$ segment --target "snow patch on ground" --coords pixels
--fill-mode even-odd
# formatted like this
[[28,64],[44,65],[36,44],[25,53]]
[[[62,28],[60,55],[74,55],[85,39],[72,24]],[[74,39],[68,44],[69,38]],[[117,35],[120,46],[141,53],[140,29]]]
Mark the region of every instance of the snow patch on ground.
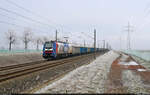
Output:
[[119,54],[118,54],[113,51],[109,51],[109,52],[105,54],[102,56],[97,57],[97,59],[90,64],[82,66],[71,72],[61,79],[51,84],[50,84],[44,88],[43,88],[36,92],[34,93],[104,93],[105,89],[105,82],[107,79],[107,75],[109,72],[112,63],[118,56],[119,58]]
[[132,56],[136,61],[140,63],[140,65],[144,66],[147,70],[150,70],[150,62],[147,61],[142,59],[142,58],[136,56]]
[[137,69],[137,71],[146,71],[146,69]]
[[119,62],[119,64],[124,65],[140,65],[136,63],[137,62],[131,61],[129,62]]
[[135,73],[129,70],[126,70],[122,72],[122,76],[123,86],[126,87],[127,87],[127,92],[132,93],[148,93],[148,92],[145,88],[143,83],[142,82],[141,77],[139,75],[133,74]]

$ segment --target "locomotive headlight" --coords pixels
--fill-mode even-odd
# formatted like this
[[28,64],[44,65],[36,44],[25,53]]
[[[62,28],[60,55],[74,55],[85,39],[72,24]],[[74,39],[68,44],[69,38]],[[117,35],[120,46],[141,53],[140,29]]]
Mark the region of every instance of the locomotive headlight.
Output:
[[45,49],[45,51],[52,51],[54,49]]
[[54,49],[50,49],[48,50],[52,50]]

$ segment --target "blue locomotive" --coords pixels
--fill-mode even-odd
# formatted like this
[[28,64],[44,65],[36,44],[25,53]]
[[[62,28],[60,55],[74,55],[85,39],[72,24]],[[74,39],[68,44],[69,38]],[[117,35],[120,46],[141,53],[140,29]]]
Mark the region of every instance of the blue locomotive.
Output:
[[[94,52],[94,48],[86,47],[72,46],[74,45],[65,42],[57,41],[59,42],[53,41],[48,41],[44,43],[43,50],[43,57],[46,59],[61,57],[66,56],[74,55],[78,55],[83,54],[90,53]],[[99,51],[101,50],[98,48],[96,48],[97,53]]]

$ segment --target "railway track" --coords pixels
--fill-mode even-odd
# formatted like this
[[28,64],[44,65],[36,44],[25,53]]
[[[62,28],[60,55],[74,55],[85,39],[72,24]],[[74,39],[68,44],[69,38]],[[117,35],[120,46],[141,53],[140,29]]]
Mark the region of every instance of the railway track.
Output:
[[[23,67],[28,66],[30,66],[38,64],[42,64],[46,62],[55,62],[60,60],[53,60],[49,61],[45,60],[40,60],[42,61],[38,61],[29,63],[25,63],[21,64],[13,65],[8,66],[0,67],[0,71],[8,70],[11,69]],[[61,60],[63,60],[62,58]]]
[[81,57],[82,59],[83,57],[89,59],[87,58],[93,54],[87,54],[89,55],[84,55],[72,57],[67,58],[59,60],[51,61],[40,61],[36,63],[37,62],[30,63],[32,64],[28,63],[22,64],[9,66],[5,67],[1,67],[0,70],[0,82],[1,82],[11,79],[22,76],[28,74],[40,71],[51,68],[61,65],[66,64],[72,62],[77,62],[78,60],[82,61]]

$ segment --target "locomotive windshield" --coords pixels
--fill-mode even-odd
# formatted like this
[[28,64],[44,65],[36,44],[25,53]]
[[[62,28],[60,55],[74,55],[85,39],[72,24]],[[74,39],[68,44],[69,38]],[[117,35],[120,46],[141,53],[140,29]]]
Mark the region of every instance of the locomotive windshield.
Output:
[[52,43],[50,42],[46,42],[45,44],[45,48],[49,48],[47,49],[52,48]]

